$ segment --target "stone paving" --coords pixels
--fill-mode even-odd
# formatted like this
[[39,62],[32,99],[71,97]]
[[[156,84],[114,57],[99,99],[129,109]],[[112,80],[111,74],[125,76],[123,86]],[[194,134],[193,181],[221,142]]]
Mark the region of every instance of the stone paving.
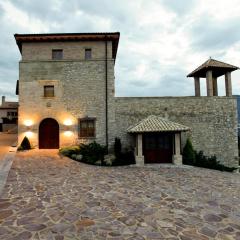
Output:
[[7,183],[0,199],[0,239],[13,240],[41,239],[45,240],[88,239],[113,239],[117,240],[124,239],[133,240],[156,239],[167,239],[196,240],[219,239],[227,240],[234,239],[240,239],[240,175],[196,168],[158,167],[99,167],[86,165],[63,157],[59,157],[55,152],[33,150],[26,153],[17,153],[8,177]]

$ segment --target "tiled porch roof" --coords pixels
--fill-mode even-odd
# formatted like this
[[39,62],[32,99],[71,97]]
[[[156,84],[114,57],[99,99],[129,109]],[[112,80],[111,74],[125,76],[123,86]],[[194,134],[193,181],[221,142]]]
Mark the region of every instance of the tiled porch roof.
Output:
[[206,71],[211,69],[215,71],[216,77],[218,77],[222,75],[226,72],[229,71],[231,72],[238,69],[239,68],[235,66],[224,62],[222,62],[211,58],[209,59],[193,71],[186,76],[189,77],[206,77]]
[[129,127],[127,130],[128,133],[134,133],[153,132],[173,132],[186,131],[190,130],[190,128],[186,126],[170,121],[167,119],[160,117],[152,115],[149,116],[138,123],[134,126]]

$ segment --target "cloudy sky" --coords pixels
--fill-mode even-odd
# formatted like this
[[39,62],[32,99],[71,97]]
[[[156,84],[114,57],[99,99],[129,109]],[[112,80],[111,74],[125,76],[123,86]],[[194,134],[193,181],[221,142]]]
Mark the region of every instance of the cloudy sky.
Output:
[[[0,95],[5,95],[10,99],[15,100],[15,84],[18,77],[18,62],[21,57],[13,37],[13,33],[39,33],[72,32],[94,32],[117,31],[121,33],[119,48],[116,64],[116,96],[185,96],[194,94],[193,80],[185,76],[210,57],[240,66],[240,7],[239,0],[126,0],[4,0],[0,0]],[[234,94],[240,94],[240,70],[232,74]],[[224,96],[224,78],[219,78],[219,94]],[[202,91],[205,95],[205,80],[201,79]]]

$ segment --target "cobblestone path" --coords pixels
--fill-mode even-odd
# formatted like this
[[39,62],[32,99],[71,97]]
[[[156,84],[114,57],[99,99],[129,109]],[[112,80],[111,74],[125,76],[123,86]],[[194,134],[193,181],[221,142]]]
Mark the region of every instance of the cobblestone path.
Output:
[[37,239],[49,240],[78,239],[113,239],[117,240],[172,239],[193,240],[221,239],[225,240],[240,239],[240,175],[195,168],[159,167],[113,167],[115,168],[90,166],[60,157],[55,152],[43,151],[31,151],[27,153],[17,153],[8,177],[7,183],[0,199],[0,239],[7,240],[14,239],[18,240]]

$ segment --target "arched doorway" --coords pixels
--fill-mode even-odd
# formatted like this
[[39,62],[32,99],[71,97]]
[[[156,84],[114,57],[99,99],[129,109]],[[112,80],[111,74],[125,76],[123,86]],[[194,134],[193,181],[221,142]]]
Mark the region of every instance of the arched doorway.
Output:
[[59,125],[57,121],[51,118],[47,118],[43,120],[42,121],[39,126],[39,149],[58,149],[59,147]]

